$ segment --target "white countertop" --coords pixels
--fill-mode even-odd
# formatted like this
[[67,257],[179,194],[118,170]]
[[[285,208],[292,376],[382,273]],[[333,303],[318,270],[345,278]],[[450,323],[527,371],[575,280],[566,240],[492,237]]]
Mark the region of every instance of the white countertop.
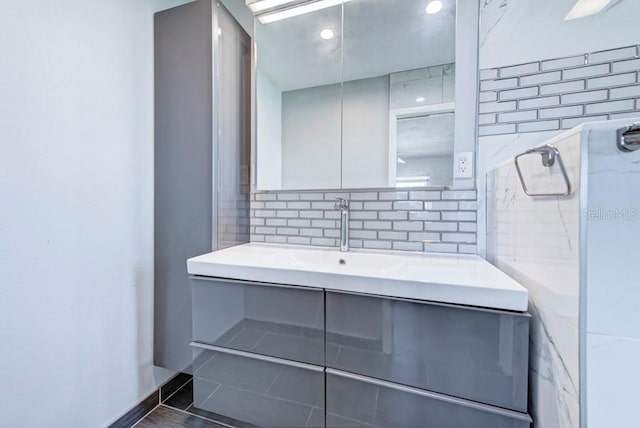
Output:
[[[517,311],[527,311],[528,292],[523,286],[479,256],[450,254],[397,252],[366,250],[353,250],[347,253],[340,253],[337,249],[331,248],[255,243],[249,243],[187,259],[188,274],[194,275],[313,287],[394,297]],[[341,258],[346,263],[340,264]]]

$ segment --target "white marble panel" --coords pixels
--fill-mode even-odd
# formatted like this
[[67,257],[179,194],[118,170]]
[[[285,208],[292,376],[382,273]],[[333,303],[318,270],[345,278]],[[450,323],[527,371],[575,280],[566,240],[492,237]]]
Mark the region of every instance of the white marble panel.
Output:
[[[531,390],[533,406],[531,410],[536,427],[570,428],[579,426],[579,319],[580,255],[579,251],[581,136],[578,129],[541,142],[554,144],[562,154],[573,189],[572,196],[533,198],[524,193],[512,159],[514,155],[541,143],[536,136],[520,139],[523,135],[510,136],[510,140],[502,139],[501,145],[509,155],[507,161],[487,174],[487,233],[486,250],[488,259],[528,288],[530,299],[529,309],[532,314],[531,347]],[[564,184],[558,165],[548,168],[543,166],[539,155],[534,154],[521,158],[523,175],[530,189],[540,192],[561,190]],[[493,156],[502,156],[499,151],[494,151]]]

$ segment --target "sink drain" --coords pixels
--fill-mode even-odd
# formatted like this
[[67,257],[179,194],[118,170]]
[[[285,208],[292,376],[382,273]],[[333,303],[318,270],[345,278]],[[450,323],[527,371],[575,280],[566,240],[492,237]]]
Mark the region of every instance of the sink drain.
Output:
[[340,265],[344,265],[346,264],[346,260],[341,258],[340,260],[339,258],[339,263]]

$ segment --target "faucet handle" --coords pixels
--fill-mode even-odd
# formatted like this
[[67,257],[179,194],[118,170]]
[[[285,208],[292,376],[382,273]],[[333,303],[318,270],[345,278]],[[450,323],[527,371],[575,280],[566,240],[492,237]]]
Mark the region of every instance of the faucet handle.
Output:
[[349,205],[350,203],[348,199],[338,197],[337,199],[336,197],[335,209],[339,210],[340,209],[349,209]]

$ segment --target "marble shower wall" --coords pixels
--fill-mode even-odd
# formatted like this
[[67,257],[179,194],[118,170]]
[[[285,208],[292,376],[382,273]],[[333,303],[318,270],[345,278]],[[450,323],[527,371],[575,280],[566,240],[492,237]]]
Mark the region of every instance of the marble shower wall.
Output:
[[[534,420],[534,427],[547,428],[579,428],[579,390],[580,368],[579,362],[580,260],[580,166],[581,132],[572,131],[549,141],[561,151],[574,191],[570,197],[531,198],[524,193],[513,162],[508,161],[490,172],[487,178],[487,259],[528,288],[530,301],[529,310],[532,315],[530,343],[530,412]],[[557,165],[548,169],[542,165],[540,156],[536,154],[521,158],[523,175],[530,190],[538,193],[561,192],[565,186]]]
[[591,125],[584,130],[589,133],[586,153],[588,166],[586,199],[581,212],[582,227],[586,238],[582,260],[584,271],[582,289],[585,305],[583,360],[586,392],[584,415],[589,428],[638,426],[638,386],[640,382],[640,371],[637,366],[640,359],[640,291],[637,265],[640,235],[640,151],[626,153],[618,150],[615,143],[617,129],[627,126],[633,121],[640,121],[640,111],[635,119]]

